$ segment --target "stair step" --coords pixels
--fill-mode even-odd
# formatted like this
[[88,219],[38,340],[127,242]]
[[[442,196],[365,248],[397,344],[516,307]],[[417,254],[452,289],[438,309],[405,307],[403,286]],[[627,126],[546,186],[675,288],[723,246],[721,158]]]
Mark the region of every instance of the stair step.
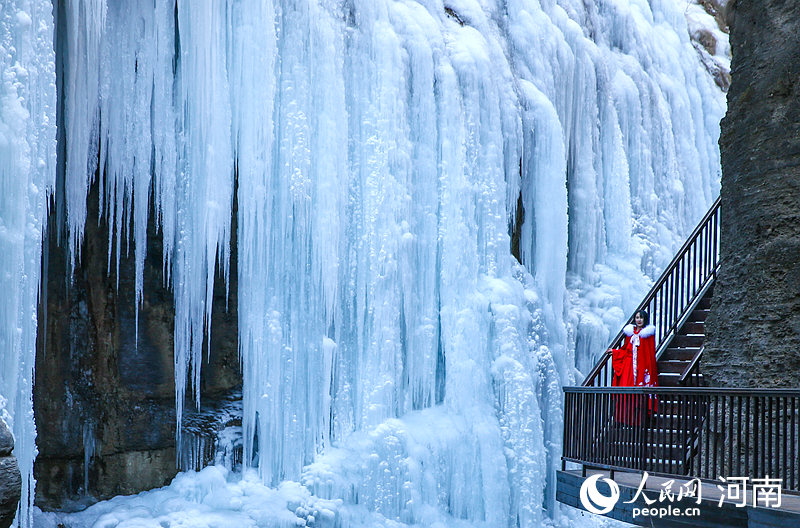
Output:
[[689,320],[695,322],[705,321],[706,320],[710,310],[708,309],[696,309],[691,312]]
[[[659,386],[666,387],[673,387],[680,386],[680,380],[681,374],[666,372],[659,372],[658,382]],[[700,373],[691,377],[693,383],[689,384],[689,386],[703,386],[703,374]],[[687,376],[687,383],[690,378]]]
[[690,361],[686,360],[659,360],[657,364],[658,372],[661,373],[673,373],[682,374],[690,364]]
[[690,348],[667,348],[660,357],[659,362],[659,366],[661,361],[673,361],[677,360],[682,361],[689,361],[694,358],[694,355],[700,350],[699,347],[694,347]]
[[676,335],[670,343],[670,348],[677,348],[702,347],[704,340],[704,335]]
[[710,309],[712,296],[707,294],[698,302],[697,308],[706,309]]
[[674,373],[665,373],[659,372],[658,381],[659,386],[668,387],[673,387],[679,385],[680,378],[680,374]]
[[684,324],[680,331],[681,334],[705,334],[705,323],[702,321],[695,322],[688,322]]

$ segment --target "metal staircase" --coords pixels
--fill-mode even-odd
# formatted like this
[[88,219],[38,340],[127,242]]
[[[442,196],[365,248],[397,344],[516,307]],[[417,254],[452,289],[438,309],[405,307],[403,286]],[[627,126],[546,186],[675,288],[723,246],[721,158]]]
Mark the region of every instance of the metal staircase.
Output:
[[[719,208],[720,202],[718,198],[691,234],[635,311],[646,310],[656,328],[655,338],[659,372],[659,386],[696,386],[702,383],[699,364],[704,336],[704,321],[707,316],[715,277],[718,267],[719,241]],[[611,354],[605,351],[581,385],[587,387],[600,387],[611,386]],[[623,344],[624,335],[621,329],[608,348],[618,348]],[[627,322],[633,324],[633,313]]]
[[[716,201],[636,310],[647,310],[655,327],[658,387],[612,387],[612,353],[603,352],[581,386],[564,387],[564,427],[561,471],[557,471],[558,487],[556,501],[587,510],[582,495],[586,481],[602,475],[618,484],[621,492],[632,498],[643,479],[638,477],[645,472],[665,483],[695,481],[710,490],[723,489],[728,476],[777,481],[784,492],[800,498],[800,389],[705,386],[701,369],[706,327],[718,267],[720,202]],[[745,528],[799,525],[800,504],[777,511],[758,506],[753,498],[744,509],[740,503],[703,502],[705,525],[730,525]],[[618,502],[605,516],[644,526],[697,526],[678,517],[658,520],[635,517],[635,508],[649,506],[641,499],[634,505]],[[624,336],[621,330],[608,348],[620,348]]]
[[[705,321],[709,312],[718,263],[719,203],[717,199],[636,310],[647,309],[656,328],[658,383],[660,387],[699,387],[704,385],[700,365],[705,335]],[[688,474],[698,449],[706,406],[695,401],[683,401],[679,396],[665,395],[657,398],[655,409],[649,410],[650,404],[643,400],[633,404],[635,396],[618,396],[616,401],[630,406],[631,412],[640,414],[633,424],[620,420],[617,411],[619,403],[612,403],[602,410],[604,418],[597,435],[593,439],[593,448],[605,454],[605,464],[619,467],[649,467],[668,474]],[[583,387],[611,387],[611,353],[605,352],[583,382]],[[624,338],[621,330],[609,348],[620,348]]]

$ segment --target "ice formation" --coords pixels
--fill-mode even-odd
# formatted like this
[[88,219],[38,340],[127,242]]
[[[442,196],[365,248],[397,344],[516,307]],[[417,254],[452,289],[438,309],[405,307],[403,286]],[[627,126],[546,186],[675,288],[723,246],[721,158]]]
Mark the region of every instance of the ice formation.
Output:
[[29,525],[33,494],[33,463],[36,453],[32,395],[36,342],[37,316],[43,233],[49,195],[54,187],[56,170],[56,86],[52,7],[49,2],[33,0],[4,0],[0,12],[0,160],[0,291],[4,292],[0,306],[0,416],[8,422],[15,438],[15,453],[23,475],[22,496],[18,519],[22,525]]
[[[592,361],[714,198],[719,189],[718,125],[725,99],[697,58],[681,3],[668,0],[294,0],[144,1],[66,0],[55,12],[64,91],[64,185],[60,187],[73,259],[79,259],[89,186],[99,165],[102,210],[111,220],[109,266],[115,265],[128,238],[136,255],[137,300],[141,295],[148,213],[153,209],[164,243],[164,266],[175,293],[176,403],[181,417],[185,392],[198,398],[202,342],[209,337],[212,287],[219,270],[227,281],[232,251],[238,251],[239,343],[244,375],[243,402],[244,461],[268,487],[301,483],[318,501],[332,500],[343,524],[537,526],[559,515],[554,498],[554,474],[560,452],[562,385],[575,382]],[[3,307],[2,339],[16,339],[18,353],[3,356],[31,371],[44,192],[53,186],[53,51],[41,40],[52,33],[52,20],[38,14],[27,30],[4,4],[0,17],[3,43],[29,35],[31,53],[20,60],[4,51],[0,60],[35,64],[26,88],[4,74],[1,125],[20,128],[2,143],[2,222],[18,222],[3,237],[3,279],[20,299]],[[33,432],[17,426],[30,411],[30,379],[23,374],[2,386],[7,398],[10,382],[24,385],[23,407],[13,408],[15,430],[32,455]],[[18,2],[21,12],[46,13],[49,2]],[[520,266],[510,252],[512,231],[519,235]],[[238,245],[230,247],[235,203]],[[199,483],[220,478],[205,471]]]

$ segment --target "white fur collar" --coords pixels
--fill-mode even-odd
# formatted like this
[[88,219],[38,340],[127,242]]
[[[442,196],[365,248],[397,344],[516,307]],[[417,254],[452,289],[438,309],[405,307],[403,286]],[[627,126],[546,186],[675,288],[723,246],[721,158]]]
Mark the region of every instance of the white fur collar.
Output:
[[[649,324],[644,327],[638,334],[640,338],[652,337],[655,333],[655,325]],[[627,336],[632,336],[634,333],[634,324],[627,324],[623,329],[624,334]]]

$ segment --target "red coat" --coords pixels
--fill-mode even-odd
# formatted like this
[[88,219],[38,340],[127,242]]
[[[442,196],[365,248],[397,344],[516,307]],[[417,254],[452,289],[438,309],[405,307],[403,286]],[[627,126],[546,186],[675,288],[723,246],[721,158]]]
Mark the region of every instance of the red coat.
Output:
[[[612,350],[612,365],[613,371],[612,386],[647,386],[654,387],[658,386],[658,374],[655,353],[655,329],[654,325],[648,325],[640,330],[629,324],[624,327],[623,331],[626,337],[622,348]],[[640,413],[636,404],[636,398],[622,397],[616,399],[616,418],[626,424],[637,424]],[[657,403],[655,396],[650,395],[647,407],[650,412],[656,411]]]
[[[625,340],[622,348],[612,350],[612,363],[613,371],[612,386],[658,386],[658,375],[655,354],[655,329],[654,325],[648,325],[639,331],[631,324],[624,326]],[[635,362],[633,351],[636,347]],[[638,346],[634,346],[638,337]]]

